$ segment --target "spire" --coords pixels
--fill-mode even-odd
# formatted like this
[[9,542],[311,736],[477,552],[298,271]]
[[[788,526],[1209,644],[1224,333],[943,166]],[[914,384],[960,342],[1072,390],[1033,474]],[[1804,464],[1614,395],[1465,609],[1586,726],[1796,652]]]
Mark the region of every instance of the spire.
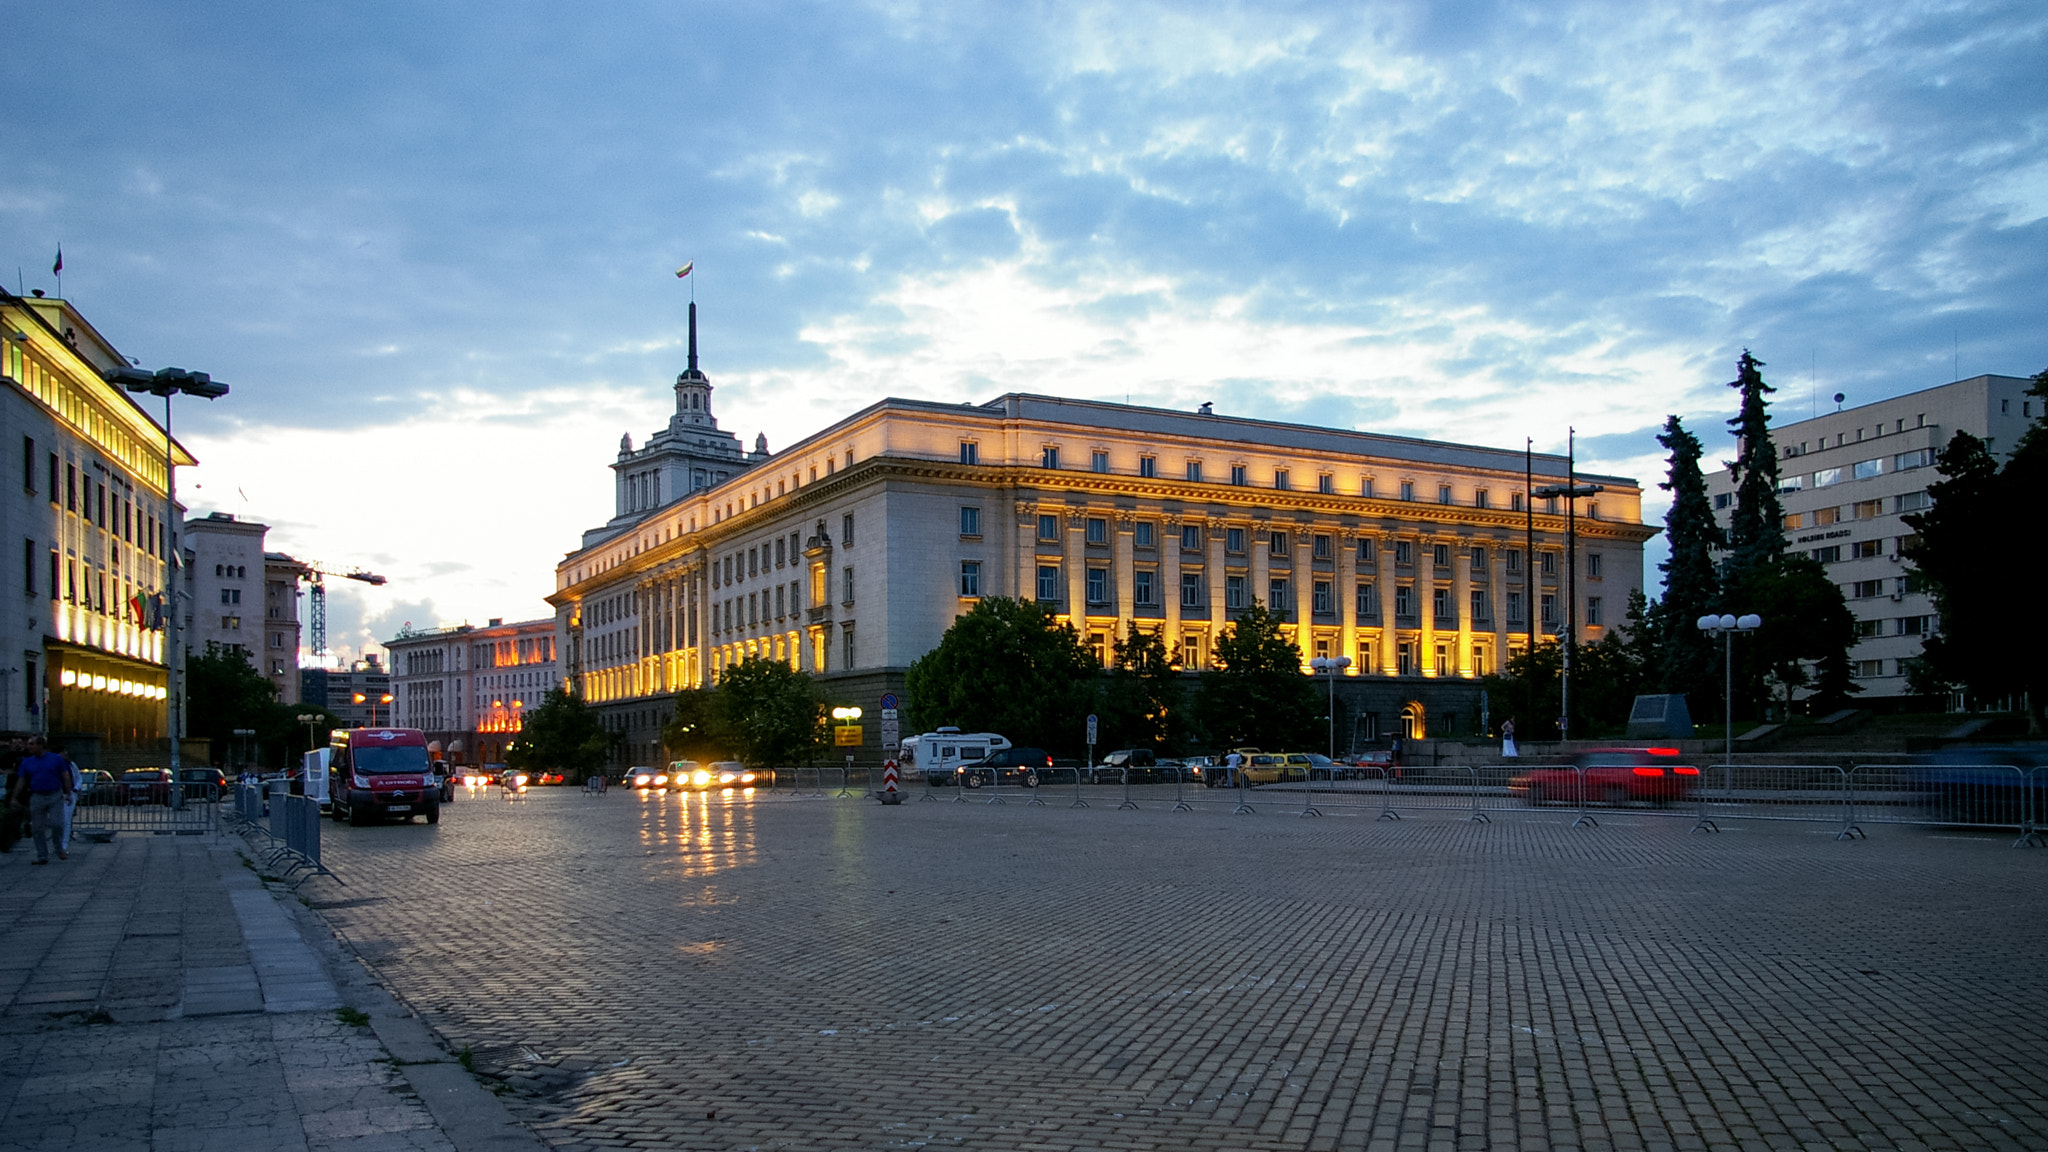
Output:
[[688,370],[694,374],[698,369],[697,328],[696,303],[692,300],[689,305],[688,362]]

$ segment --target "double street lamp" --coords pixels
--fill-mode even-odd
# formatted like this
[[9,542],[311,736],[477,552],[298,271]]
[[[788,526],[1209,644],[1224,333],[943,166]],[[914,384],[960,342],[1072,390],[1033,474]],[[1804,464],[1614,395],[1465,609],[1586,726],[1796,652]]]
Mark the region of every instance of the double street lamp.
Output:
[[[164,659],[166,668],[168,705],[167,722],[170,734],[169,763],[174,781],[180,779],[183,708],[179,643],[178,587],[183,561],[177,536],[180,519],[175,491],[175,468],[171,397],[178,393],[213,400],[229,393],[229,385],[211,380],[210,374],[169,367],[153,372],[123,366],[106,373],[108,382],[132,393],[147,393],[164,398],[164,424],[167,541],[165,641]],[[172,788],[173,803],[182,808],[182,790]]]
[[1726,759],[1732,764],[1732,639],[1739,633],[1753,632],[1761,626],[1761,617],[1753,613],[1740,616],[1707,614],[1698,618],[1695,625],[1710,638],[1720,636],[1724,641],[1725,683],[1724,687]]
[[1335,657],[1315,657],[1310,661],[1310,665],[1317,675],[1327,675],[1329,687],[1329,711],[1328,715],[1329,737],[1329,758],[1334,761],[1334,687],[1337,677],[1354,662],[1347,655]]
[[361,705],[367,702],[371,704],[371,720],[370,727],[378,727],[377,720],[377,708],[379,704],[388,705],[393,701],[393,696],[389,693],[384,693],[373,698],[361,692],[357,692],[352,695],[353,704]]
[[[1575,429],[1568,429],[1567,482],[1534,489],[1532,497],[1564,498],[1566,502],[1566,550],[1564,642],[1561,646],[1561,701],[1559,727],[1561,740],[1569,740],[1570,682],[1573,652],[1577,641],[1576,540],[1576,505],[1579,498],[1597,494],[1604,490],[1602,485],[1577,482],[1575,471]],[[1536,605],[1531,603],[1532,619]]]

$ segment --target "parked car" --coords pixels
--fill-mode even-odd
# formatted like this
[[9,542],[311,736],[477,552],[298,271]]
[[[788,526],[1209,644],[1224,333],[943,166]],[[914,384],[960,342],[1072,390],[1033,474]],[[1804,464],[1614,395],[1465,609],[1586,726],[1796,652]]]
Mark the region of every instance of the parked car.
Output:
[[123,772],[117,784],[116,802],[128,804],[156,804],[169,805],[171,801],[171,771],[164,768],[130,769]]
[[1205,755],[1183,757],[1182,764],[1189,782],[1213,786],[1212,779],[1221,776],[1222,763],[1219,757]]
[[1534,768],[1510,781],[1510,787],[1532,806],[1554,803],[1580,804],[1582,779],[1585,802],[1617,806],[1643,801],[1661,807],[1687,798],[1699,778],[1699,768],[1679,762],[1676,748],[1606,748],[1577,753],[1564,765]]
[[207,767],[203,768],[180,768],[178,776],[186,800],[213,801],[219,799],[228,792],[228,782],[224,772],[216,768]]
[[993,752],[970,764],[961,765],[955,769],[956,781],[963,787],[978,788],[991,783],[1012,783],[1027,787],[1037,787],[1040,783],[1040,771],[1050,769],[1053,763],[1052,758],[1045,750],[1033,747],[1012,747]]
[[1319,754],[1287,753],[1288,772],[1287,778],[1291,780],[1333,780],[1341,778],[1343,767],[1329,757]]
[[1137,748],[1113,751],[1105,755],[1092,774],[1095,783],[1121,783],[1127,771],[1131,783],[1151,783],[1173,779],[1183,763],[1179,760],[1158,757],[1152,749]]
[[113,804],[117,786],[116,780],[112,773],[104,770],[90,769],[79,769],[79,786],[81,802],[89,804]]

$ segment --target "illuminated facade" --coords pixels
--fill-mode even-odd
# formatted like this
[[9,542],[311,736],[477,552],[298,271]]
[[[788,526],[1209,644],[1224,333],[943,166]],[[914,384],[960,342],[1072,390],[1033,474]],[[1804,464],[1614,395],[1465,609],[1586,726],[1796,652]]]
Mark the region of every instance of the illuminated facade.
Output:
[[[2042,401],[2027,395],[2030,380],[2012,376],[1984,375],[1774,427],[1787,550],[1820,561],[1844,593],[1857,624],[1857,640],[1850,652],[1851,671],[1865,701],[1910,694],[1905,664],[1920,655],[1922,644],[1940,626],[1931,597],[1910,578],[1899,550],[1911,533],[1902,516],[1931,507],[1927,486],[1940,479],[1933,467],[1936,454],[1961,430],[1986,440],[1997,457],[2009,453],[2041,410]],[[1716,518],[1726,529],[1734,500],[1734,479],[1725,467],[1705,475]]]
[[[566,675],[625,737],[627,759],[652,759],[672,692],[715,680],[718,668],[756,654],[826,677],[833,695],[870,708],[979,596],[1032,598],[1072,624],[1106,661],[1115,636],[1131,623],[1162,630],[1190,668],[1207,668],[1218,632],[1253,599],[1287,611],[1301,656],[1349,655],[1352,678],[1389,684],[1388,731],[1411,711],[1413,732],[1427,709],[1477,708],[1475,681],[1523,645],[1533,613],[1540,631],[1558,633],[1565,615],[1564,508],[1538,500],[1533,558],[1527,553],[1523,453],[1199,413],[1015,394],[976,406],[884,399],[717,486],[669,503],[558,565],[555,604]],[[1605,489],[1577,505],[1580,638],[1593,641],[1618,624],[1642,578],[1640,488],[1624,477],[1581,476]],[[1536,487],[1565,479],[1563,458],[1535,457]]]
[[522,728],[525,713],[541,704],[548,690],[559,685],[554,618],[507,623],[495,618],[484,628],[468,625],[420,631],[409,630],[385,643],[390,662],[394,725],[421,729],[451,764],[504,763],[506,748]]
[[[167,748],[167,697],[160,595],[164,587],[170,518],[167,500],[164,430],[127,393],[106,383],[103,374],[128,363],[67,301],[0,294],[0,373],[8,449],[20,483],[8,482],[0,508],[6,536],[20,550],[13,569],[28,606],[0,620],[0,729],[46,732],[65,742],[80,765],[113,768],[161,761]],[[181,445],[171,444],[177,464],[194,463]]]

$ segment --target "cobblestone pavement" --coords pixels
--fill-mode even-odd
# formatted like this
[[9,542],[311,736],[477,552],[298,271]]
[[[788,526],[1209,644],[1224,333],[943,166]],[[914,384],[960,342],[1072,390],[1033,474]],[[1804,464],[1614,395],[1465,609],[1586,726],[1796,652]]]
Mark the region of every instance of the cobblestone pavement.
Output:
[[350,886],[317,880],[316,906],[447,1041],[514,1088],[515,1111],[558,1148],[1415,1149],[2048,1148],[2048,975],[2039,942],[2048,851],[2009,849],[2011,837],[1894,828],[1838,843],[1827,827],[1739,823],[1714,836],[1648,813],[1606,813],[1599,829],[1570,828],[1571,812],[1535,812],[1476,825],[1446,811],[1379,823],[1369,810],[1303,820],[1277,802],[1255,816],[1169,811],[1172,789],[1148,789],[1143,811],[1116,811],[1114,789],[1089,789],[1093,808],[941,803],[885,808],[868,800],[607,795],[543,788],[521,803],[465,798],[440,823],[330,831],[326,856]]
[[29,850],[0,855],[0,1120],[0,1152],[22,1149],[173,1152],[346,1149],[352,1152],[451,1152],[455,1148],[373,1031],[338,1019],[338,987],[287,912],[221,837],[121,836],[107,844],[75,839],[68,860],[34,868]]

